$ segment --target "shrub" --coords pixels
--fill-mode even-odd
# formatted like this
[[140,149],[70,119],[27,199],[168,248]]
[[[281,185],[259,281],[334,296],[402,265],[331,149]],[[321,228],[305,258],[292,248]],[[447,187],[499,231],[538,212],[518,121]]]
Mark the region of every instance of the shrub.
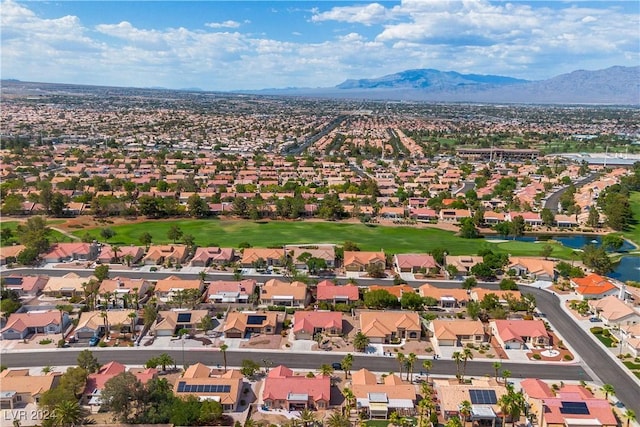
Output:
[[50,339],[44,339],[39,341],[39,344],[43,345],[47,345],[52,343],[53,341]]
[[541,360],[542,358],[542,356],[540,354],[536,353],[534,354],[533,354],[532,358],[536,360]]
[[573,360],[573,356],[568,354],[567,354],[562,358],[566,361],[570,361]]
[[431,347],[427,347],[426,349],[425,347],[425,352],[429,353],[433,352],[433,349]]
[[157,271],[157,267],[151,267],[150,270],[150,272],[155,272]]
[[606,329],[602,330],[602,334],[604,337],[608,337],[612,334],[611,333],[609,329]]
[[107,347],[107,345],[104,341],[100,341],[98,344],[98,347],[104,348],[102,347]]
[[594,334],[602,334],[603,332],[603,328],[601,327],[593,327],[589,330]]

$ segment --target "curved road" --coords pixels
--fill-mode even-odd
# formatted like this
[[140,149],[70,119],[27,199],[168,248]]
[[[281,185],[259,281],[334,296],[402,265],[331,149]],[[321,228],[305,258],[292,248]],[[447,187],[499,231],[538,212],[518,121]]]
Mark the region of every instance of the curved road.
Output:
[[526,287],[526,291],[534,295],[538,306],[547,316],[553,326],[571,347],[583,360],[586,365],[604,382],[614,386],[616,397],[624,403],[626,407],[640,414],[640,385],[630,377],[630,373],[618,365],[600,345],[594,342],[592,337],[575,323],[573,319],[562,309],[558,296],[547,291],[531,287]]
[[[545,201],[544,208],[550,209],[554,214],[558,214],[558,204],[561,196],[567,191],[568,187],[564,187],[549,196]],[[599,177],[599,174],[595,173],[582,180],[574,184],[576,189],[582,186],[595,180]]]

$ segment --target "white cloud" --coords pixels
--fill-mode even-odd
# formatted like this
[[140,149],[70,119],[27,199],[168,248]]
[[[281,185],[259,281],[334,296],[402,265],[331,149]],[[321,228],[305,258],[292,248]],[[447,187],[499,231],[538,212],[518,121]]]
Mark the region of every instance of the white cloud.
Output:
[[241,23],[236,21],[231,20],[227,20],[227,21],[217,23],[215,22],[209,23],[205,23],[206,28],[207,27],[216,29],[221,28],[239,28],[241,25]]
[[[76,15],[44,20],[26,5],[6,0],[1,2],[2,50],[2,75],[26,80],[51,81],[137,86],[198,87],[221,90],[298,86],[333,86],[348,78],[377,77],[407,69],[424,68],[510,75],[527,78],[544,78],[579,68],[604,68],[615,64],[632,65],[639,63],[638,15],[627,14],[602,2],[599,7],[557,6],[553,9],[520,3],[491,3],[481,0],[409,0],[388,8],[379,3],[359,4],[337,7],[324,11],[312,9],[310,21],[297,23],[310,26],[309,32],[299,26],[285,39],[245,33],[239,29],[246,22],[228,21],[204,24],[206,28],[140,28],[130,22],[102,23],[88,29]],[[314,43],[304,42],[304,35],[313,31],[320,23],[326,32],[317,32]]]

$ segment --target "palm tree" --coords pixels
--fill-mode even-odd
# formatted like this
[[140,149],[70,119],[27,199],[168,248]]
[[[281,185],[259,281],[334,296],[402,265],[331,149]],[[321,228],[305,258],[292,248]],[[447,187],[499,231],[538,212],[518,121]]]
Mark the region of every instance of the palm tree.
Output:
[[494,362],[493,365],[494,370],[495,374],[495,380],[498,381],[498,372],[502,365],[500,362]]
[[627,420],[626,425],[626,427],[629,427],[631,421],[635,422],[636,420],[636,416],[635,411],[634,411],[631,409],[627,409],[624,414],[624,416]]
[[62,427],[73,427],[81,424],[86,415],[84,410],[76,400],[64,400],[57,404],[54,408],[52,412],[54,423],[54,425]]
[[110,329],[108,319],[108,314],[106,310],[102,310],[100,314],[100,318],[101,316],[103,320],[103,324],[105,328],[105,335],[108,339],[110,335]]
[[419,414],[418,423],[418,427],[425,427],[426,425],[424,418],[425,412],[427,412],[427,410],[430,416],[434,406],[431,400],[427,398],[423,398],[418,402]]
[[510,397],[509,414],[512,420],[513,426],[515,427],[515,423],[519,420],[521,415],[525,408],[526,402],[524,396],[521,392],[514,392],[511,388],[509,392]]
[[399,367],[399,374],[401,380],[402,378],[403,368],[405,365],[406,361],[406,357],[403,352],[398,352],[396,355],[396,360],[398,361]]
[[451,417],[450,417],[445,425],[447,427],[463,427],[461,421],[459,417],[455,416]]
[[348,354],[344,356],[341,362],[341,366],[345,373],[345,379],[347,379],[349,375],[353,365],[353,356],[350,352]]
[[452,353],[452,359],[455,361],[456,365],[456,378],[461,382],[460,365],[463,360],[463,356],[461,352],[457,351],[456,351]]
[[508,393],[503,395],[499,398],[497,403],[500,408],[500,410],[502,417],[502,427],[504,427],[506,422],[506,418],[509,412],[509,411],[511,404],[511,394]]
[[389,417],[389,422],[395,426],[401,426],[402,424],[402,418],[398,412],[394,411]]
[[350,427],[351,424],[348,417],[338,412],[333,412],[327,419],[325,423],[326,427]]
[[65,339],[65,330],[63,320],[64,322],[64,312],[65,306],[61,304],[57,304],[59,305],[56,305],[56,309],[59,310],[60,316],[60,327],[61,339]]
[[508,387],[509,383],[508,380],[511,375],[511,371],[509,370],[503,370],[502,372],[502,376],[504,383],[505,387],[509,388]]
[[464,401],[460,403],[459,410],[460,414],[462,417],[462,421],[463,421],[465,425],[468,419],[471,414],[472,409],[472,405],[470,401],[466,400],[464,400]]
[[432,368],[433,364],[431,360],[424,360],[422,364],[423,369],[426,371],[427,379],[426,377],[426,381],[428,384],[429,374],[429,373]]
[[413,372],[415,363],[417,359],[417,355],[412,352],[410,352],[406,359],[407,363],[407,368],[408,372],[407,373],[408,379],[412,384],[413,380]]
[[333,375],[334,370],[331,365],[327,364],[322,364],[319,370],[321,375],[331,377],[332,373]]
[[350,413],[351,408],[355,405],[353,405],[355,397],[355,396],[353,392],[350,388],[346,387],[342,390],[342,393],[345,399],[345,404],[347,409],[347,413]]
[[220,351],[222,352],[223,358],[224,367],[224,371],[227,372],[227,359],[226,352],[229,346],[224,343],[220,345]]
[[133,259],[134,258],[132,254],[129,253],[125,255],[124,258],[125,261],[127,266],[131,266],[131,263]]
[[135,324],[137,317],[137,313],[134,311],[132,311],[128,316],[131,322],[131,337],[132,341],[135,333]]
[[608,399],[609,394],[613,395],[615,394],[615,390],[613,386],[610,384],[604,384],[601,388],[601,389],[605,394],[605,399]]
[[117,245],[112,245],[112,248],[111,246],[114,255],[114,259],[115,263],[119,263],[120,262],[118,254],[120,250],[120,247]]
[[300,420],[303,424],[306,427],[315,424],[316,420],[316,416],[315,415],[312,411],[307,408],[304,408],[300,413]]
[[463,365],[461,379],[464,383],[464,377],[466,373],[466,368],[468,359],[469,360],[473,360],[473,354],[470,348],[465,348],[462,355],[463,363]]
[[368,346],[370,341],[368,337],[361,332],[358,332],[354,337],[353,344],[355,349],[358,351],[364,352]]
[[157,361],[162,367],[162,371],[166,371],[166,366],[169,365],[175,364],[174,360],[171,356],[166,353],[163,353],[158,356]]

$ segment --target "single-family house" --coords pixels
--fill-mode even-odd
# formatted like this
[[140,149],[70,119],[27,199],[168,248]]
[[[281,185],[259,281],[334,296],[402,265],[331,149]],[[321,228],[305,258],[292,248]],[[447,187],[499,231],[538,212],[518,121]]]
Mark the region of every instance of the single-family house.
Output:
[[225,320],[223,331],[225,338],[245,338],[251,335],[259,334],[272,335],[276,333],[278,325],[278,313],[274,311],[253,311],[251,312],[229,312]]
[[439,220],[445,222],[455,223],[459,223],[465,218],[470,218],[472,215],[470,209],[442,209],[439,214]]
[[24,339],[33,334],[43,334],[47,335],[60,334],[69,322],[69,318],[66,312],[58,310],[39,310],[35,311],[30,311],[19,313],[12,313],[7,320],[5,325],[0,332],[2,339],[7,340]]
[[154,324],[151,326],[150,331],[151,335],[156,336],[170,336],[177,335],[181,329],[191,330],[199,329],[199,325],[204,317],[209,315],[207,310],[195,310],[175,309],[177,310],[160,311]]
[[255,292],[256,286],[256,281],[251,279],[244,279],[246,280],[234,281],[224,281],[220,280],[211,282],[205,292],[207,301],[214,303],[247,303]]
[[422,207],[416,208],[410,208],[410,217],[414,219],[419,222],[428,222],[437,220],[440,217],[437,211],[433,209]]
[[245,248],[242,253],[241,264],[243,268],[261,268],[269,266],[282,266],[285,258],[285,250],[282,248]]
[[608,400],[595,397],[591,391],[580,385],[563,385],[556,393],[545,383],[536,379],[526,379],[521,382],[521,387],[532,414],[540,427],[584,426],[603,427],[614,427],[619,424]]
[[69,261],[91,261],[96,259],[100,249],[96,243],[89,243],[75,242],[73,243],[57,243],[53,245],[49,252],[42,256],[43,260],[48,263],[64,262]]
[[483,263],[483,257],[478,256],[463,255],[459,256],[445,255],[445,266],[452,266],[456,268],[459,275],[463,276],[468,275],[472,267],[479,263]]
[[439,267],[432,255],[428,254],[396,254],[393,258],[394,269],[398,274],[403,273],[425,273],[432,269],[439,269]]
[[321,244],[319,245],[286,245],[284,249],[288,257],[292,260],[295,267],[300,270],[306,270],[308,267],[306,261],[309,257],[323,260],[326,264],[326,269],[331,269],[335,268],[336,255],[335,252],[335,245]]
[[138,319],[136,310],[109,310],[105,311],[90,311],[81,313],[76,327],[74,330],[74,335],[76,339],[87,339],[93,336],[100,336],[107,335],[107,332],[114,332],[119,333],[124,331],[133,332]]
[[[126,372],[126,368],[123,364],[113,361],[104,365],[95,373],[88,374],[82,398],[82,404],[90,406],[92,414],[98,412],[102,404],[100,397],[106,383],[110,379],[122,373]],[[149,367],[148,369],[132,371],[138,380],[144,384],[157,376],[157,370]]]
[[377,418],[388,419],[389,414],[396,412],[402,416],[410,416],[415,415],[415,406],[417,399],[416,390],[414,386],[403,381],[400,377],[395,374],[387,375],[379,382],[375,374],[364,368],[352,373],[351,386],[353,394],[356,400],[356,406],[366,411],[369,418]]
[[358,313],[359,319],[359,328],[362,333],[368,337],[371,343],[376,343],[387,344],[401,340],[416,341],[420,339],[422,330],[419,316],[416,312],[394,311],[361,311]]
[[30,296],[34,297],[41,293],[50,278],[47,276],[33,276],[11,275],[3,276],[5,289],[16,292],[20,296]]
[[198,247],[196,250],[194,255],[191,260],[191,266],[196,267],[207,267],[211,265],[220,265],[232,262],[234,258],[235,253],[233,248],[209,247]]
[[50,277],[43,289],[43,294],[50,297],[72,297],[76,295],[84,295],[84,286],[92,279],[96,280],[94,276],[86,277],[82,277],[77,274],[72,272],[60,277]]
[[308,300],[308,293],[307,286],[305,283],[297,281],[291,282],[282,281],[277,279],[270,279],[260,288],[260,304],[265,305],[272,305],[304,308]]
[[598,318],[602,319],[607,326],[616,327],[626,326],[640,323],[640,313],[631,305],[621,300],[617,296],[611,295],[600,299],[588,301],[588,305]]
[[336,304],[341,303],[345,304],[354,303],[359,300],[359,291],[358,287],[352,284],[341,285],[337,285],[333,282],[328,280],[323,280],[316,285],[316,301],[321,302],[327,302],[331,304]]
[[173,388],[174,395],[178,397],[195,396],[202,400],[215,400],[221,404],[224,412],[236,412],[240,403],[243,389],[243,375],[237,370],[231,369],[220,375],[212,375],[211,369],[203,364],[199,362],[188,367],[180,378],[175,381]]
[[154,292],[155,296],[162,302],[168,302],[174,300],[177,296],[184,295],[185,292],[199,293],[200,297],[204,289],[204,281],[200,279],[184,279],[173,275],[167,278],[158,280],[155,285]]
[[429,326],[433,339],[438,346],[447,346],[462,347],[468,344],[479,345],[484,343],[488,340],[488,336],[485,332],[484,326],[480,320],[441,320],[437,319],[430,322]]
[[598,299],[613,295],[617,295],[619,292],[619,288],[609,279],[594,273],[593,273],[581,278],[572,278],[570,282],[575,291],[583,300],[592,299]]
[[180,265],[184,263],[188,255],[187,246],[181,245],[151,245],[143,259],[143,265],[158,265],[165,264]]
[[344,254],[343,265],[346,271],[355,272],[362,272],[367,271],[367,268],[372,265],[377,265],[384,269],[386,266],[386,257],[383,251],[378,252],[356,251],[345,251]]
[[117,263],[128,265],[134,265],[140,262],[140,261],[144,256],[145,252],[145,248],[141,246],[120,246],[102,245],[100,253],[97,257],[96,261],[104,264]]
[[623,352],[628,352],[635,357],[640,357],[640,323],[636,323],[629,325],[624,325],[620,327],[620,331],[622,336],[622,342],[621,344]]
[[261,397],[265,407],[272,409],[284,409],[288,411],[303,410],[301,409],[323,410],[329,408],[331,382],[329,376],[318,375],[314,376],[300,375],[295,375],[292,370],[281,365],[271,369],[265,379]]
[[510,257],[507,269],[510,270],[514,270],[517,276],[542,281],[553,281],[555,277],[555,264],[553,261],[540,258]]
[[495,295],[498,299],[499,303],[504,306],[508,305],[510,300],[521,300],[521,292],[517,290],[497,290],[482,288],[473,288],[470,292],[470,299],[474,301],[479,302],[483,300],[487,295],[491,294]]
[[295,311],[293,319],[293,332],[295,339],[303,339],[307,340],[314,339],[315,334],[322,334],[332,336],[338,336],[342,334],[343,329],[341,312],[323,311]]
[[9,245],[7,246],[0,246],[0,265],[4,265],[17,262],[17,256],[27,247],[23,245]]
[[436,299],[438,303],[438,307],[447,309],[456,308],[461,308],[466,306],[470,298],[469,294],[465,289],[457,288],[448,289],[444,288],[439,288],[427,283],[418,288],[418,292],[423,298],[427,297],[431,297]]
[[[43,375],[30,375],[29,369],[6,369],[0,373],[0,383],[2,387],[0,394],[0,409],[6,409],[11,410],[23,407],[28,404],[38,404],[42,394],[57,386],[60,378],[62,374],[58,372],[53,372]],[[4,422],[17,421],[22,421],[19,413],[13,413],[13,411],[3,411],[6,418],[3,419]]]
[[550,345],[551,338],[546,329],[545,324],[542,320],[509,320],[497,319],[489,322],[489,326],[492,334],[505,349],[521,349],[535,347],[544,347]]
[[502,415],[499,403],[501,398],[506,392],[505,387],[498,385],[496,381],[490,378],[484,379],[473,378],[470,383],[465,383],[461,384],[457,379],[433,379],[434,389],[438,399],[440,412],[445,421],[453,417],[461,417],[460,408],[461,402],[466,401],[471,402],[471,411],[470,418],[479,425],[495,427]]
[[378,285],[370,285],[365,292],[370,292],[378,290],[384,290],[394,296],[400,301],[403,294],[408,293],[416,293],[416,289],[408,285],[404,284],[397,285],[390,286]]
[[138,302],[144,300],[152,286],[150,282],[145,279],[137,278],[130,278],[118,276],[111,279],[106,279],[101,282],[98,293],[106,299],[106,307],[113,308],[124,308],[137,307]]

